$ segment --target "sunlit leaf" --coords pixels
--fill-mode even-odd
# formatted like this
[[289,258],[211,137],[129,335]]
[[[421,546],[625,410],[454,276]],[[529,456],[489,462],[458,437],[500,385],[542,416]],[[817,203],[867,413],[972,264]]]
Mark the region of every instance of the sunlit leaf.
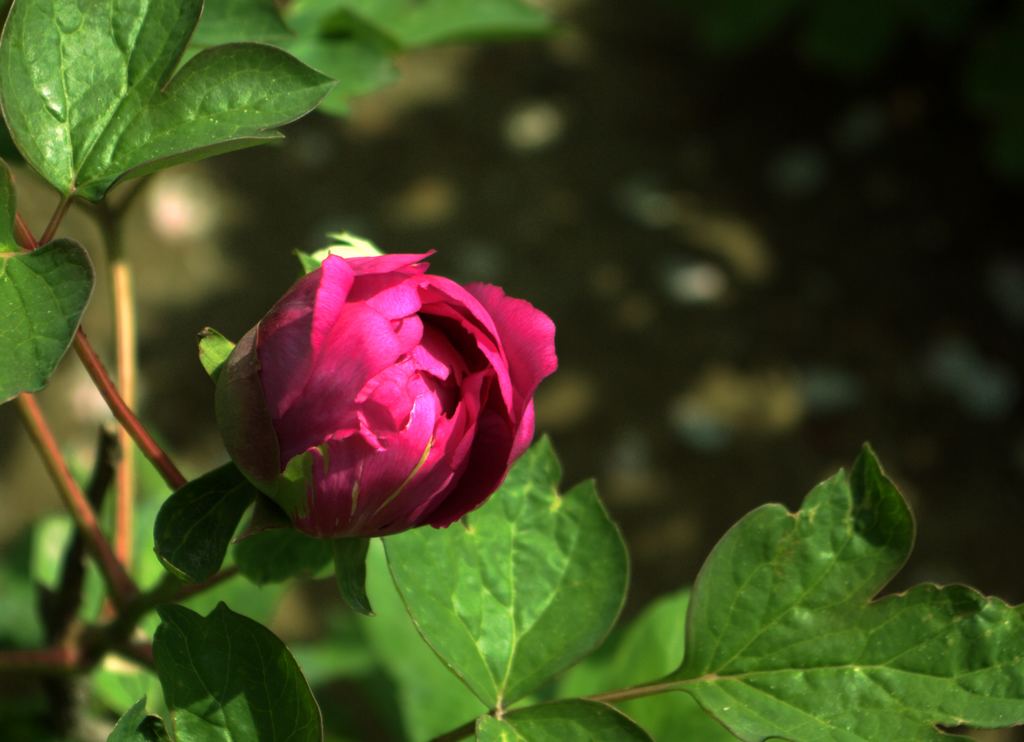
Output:
[[392,574],[418,630],[443,660],[489,708],[507,706],[586,654],[602,641],[617,618],[625,592],[628,571],[626,551],[619,533],[599,501],[593,482],[584,483],[559,496],[560,467],[549,442],[544,438],[522,457],[487,504],[445,530],[421,528],[384,539]]
[[403,727],[410,742],[425,742],[483,714],[488,710],[473,693],[454,676],[418,634],[397,591],[388,569],[383,548],[378,539],[371,544],[367,561],[367,589],[376,611],[376,616],[358,619],[367,641],[397,687]]
[[234,348],[235,344],[213,328],[206,327],[199,334],[198,351],[200,361],[204,369],[214,382],[216,382],[220,369]]
[[31,252],[0,252],[0,351],[0,402],[6,401],[20,393],[36,391],[44,387],[72,342],[93,287],[93,269],[86,251],[74,241],[60,239]]
[[745,517],[724,536],[703,566],[695,585],[689,608],[685,662],[670,678],[743,740],[761,740],[772,737],[811,742],[819,740],[948,740],[934,725],[1000,727],[1024,723],[1024,618],[1020,609],[962,586],[921,585],[903,593],[874,598],[902,566],[911,549],[914,530],[911,514],[900,494],[881,471],[873,453],[866,447],[849,473],[842,472],[813,489],[795,515],[776,505],[762,506]]
[[178,740],[288,740],[292,742],[319,742],[323,735],[320,711],[306,681],[284,644],[263,625],[231,611],[222,603],[205,618],[182,606],[166,605],[157,609],[162,622],[154,635],[153,654]]
[[150,172],[177,163],[245,147],[281,137],[276,128],[309,112],[330,89],[332,82],[277,48],[258,44],[233,44],[205,49],[173,73],[200,16],[202,0],[95,0],[86,7],[76,0],[17,0],[12,7],[0,44],[0,100],[13,139],[28,162],[61,192],[98,201],[117,180]]

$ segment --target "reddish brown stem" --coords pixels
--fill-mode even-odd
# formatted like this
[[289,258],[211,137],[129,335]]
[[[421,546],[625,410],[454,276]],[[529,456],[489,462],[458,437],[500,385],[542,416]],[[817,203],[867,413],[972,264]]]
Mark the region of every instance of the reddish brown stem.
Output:
[[126,430],[146,457],[155,466],[169,486],[176,490],[184,486],[188,482],[168,456],[154,440],[122,398],[98,356],[80,326],[74,338],[74,348],[94,383],[115,417]]
[[37,244],[29,229],[20,215],[15,213],[14,235],[17,242],[23,249],[32,250],[36,248]]
[[32,395],[22,394],[17,399],[18,410],[63,500],[85,541],[86,547],[96,560],[105,579],[115,602],[120,608],[137,595],[138,591],[122,564],[118,561],[100,528],[95,513],[82,490],[71,474],[59,449],[57,441],[48,425],[38,404]]
[[48,675],[61,675],[73,672],[79,667],[81,660],[80,652],[73,646],[53,646],[48,648],[29,650],[0,650],[0,673],[32,673]]
[[62,198],[38,241],[38,244],[46,244],[52,240],[73,199],[73,194]]

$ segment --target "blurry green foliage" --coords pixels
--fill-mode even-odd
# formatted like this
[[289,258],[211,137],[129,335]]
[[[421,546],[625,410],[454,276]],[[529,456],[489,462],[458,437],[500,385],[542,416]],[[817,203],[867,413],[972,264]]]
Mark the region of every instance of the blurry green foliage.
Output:
[[854,81],[881,70],[907,36],[917,36],[933,42],[963,48],[963,92],[967,105],[987,121],[991,129],[990,148],[994,166],[1003,173],[1019,177],[1024,174],[1024,1],[998,5],[967,0],[870,0],[862,3],[845,0],[723,0],[714,3],[701,0],[675,0],[684,10],[692,30],[705,49],[718,54],[740,54],[783,34],[791,34],[800,57],[809,65]]

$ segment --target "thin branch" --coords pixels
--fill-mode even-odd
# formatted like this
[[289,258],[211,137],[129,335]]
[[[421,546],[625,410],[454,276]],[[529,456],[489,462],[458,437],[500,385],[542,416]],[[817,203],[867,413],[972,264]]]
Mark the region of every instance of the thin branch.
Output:
[[57,442],[35,398],[28,394],[20,394],[17,399],[17,406],[22,419],[46,466],[63,500],[85,541],[85,546],[96,560],[105,579],[115,602],[119,607],[124,605],[138,594],[136,586],[114,554],[109,543],[100,528],[94,511],[83,492],[71,474],[61,453]]
[[62,198],[58,204],[45,229],[38,241],[39,244],[46,244],[52,240],[55,235],[60,224],[67,212],[75,195],[71,194]]
[[[96,214],[106,242],[111,280],[115,338],[115,353],[118,387],[127,408],[135,408],[137,400],[137,328],[131,266],[124,256],[120,222],[127,200],[116,211],[102,201]],[[115,500],[113,541],[115,552],[124,563],[131,563],[133,547],[136,475],[133,442],[127,430],[121,427],[118,438],[123,454],[117,469],[117,491]],[[129,195],[129,199],[139,190],[134,190]]]
[[[47,641],[57,644],[66,638],[81,602],[84,573],[83,555],[85,546],[82,532],[77,530],[64,555],[59,586],[53,592],[40,587],[42,615]],[[117,453],[117,441],[115,433],[105,426],[101,426],[99,430],[94,468],[86,492],[86,498],[94,512],[100,511],[104,497],[113,479],[114,473],[114,463]]]
[[203,582],[197,583],[186,583],[169,573],[154,587],[138,596],[126,609],[126,613],[134,613],[140,616],[162,604],[183,602],[189,598],[206,591],[239,574],[238,566],[233,565],[222,570]]
[[0,650],[0,674],[7,673],[33,673],[43,675],[63,675],[72,673],[79,669],[81,660],[80,654],[74,647],[52,646],[43,649],[23,650]]
[[[680,690],[688,681],[670,681],[646,685],[642,685],[620,690],[606,692],[583,697],[583,700],[605,703],[610,703],[672,691]],[[472,735],[475,729],[476,720],[474,719],[441,735],[435,737],[429,742],[456,742]],[[490,715],[495,715],[495,711],[490,711]]]
[[20,215],[16,213],[14,225],[15,240],[24,250],[33,250],[38,246],[31,232]]
[[184,486],[188,481],[176,467],[170,458],[155,441],[125,402],[111,379],[102,362],[89,342],[83,330],[80,326],[74,338],[74,348],[90,376],[115,417],[124,427],[146,457],[155,466],[169,486],[176,490]]
[[668,692],[681,690],[687,681],[671,681],[639,686],[587,696],[586,700],[604,703],[611,703]]

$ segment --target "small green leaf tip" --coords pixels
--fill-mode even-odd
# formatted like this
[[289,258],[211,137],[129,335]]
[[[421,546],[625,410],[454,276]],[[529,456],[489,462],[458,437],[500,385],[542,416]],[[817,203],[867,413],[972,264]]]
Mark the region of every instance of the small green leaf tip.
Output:
[[333,541],[336,580],[342,597],[352,610],[362,615],[373,616],[373,611],[366,593],[366,561],[370,538],[342,538]]
[[200,361],[204,369],[212,380],[216,383],[222,366],[227,360],[236,344],[211,327],[206,327],[198,334],[198,352]]

